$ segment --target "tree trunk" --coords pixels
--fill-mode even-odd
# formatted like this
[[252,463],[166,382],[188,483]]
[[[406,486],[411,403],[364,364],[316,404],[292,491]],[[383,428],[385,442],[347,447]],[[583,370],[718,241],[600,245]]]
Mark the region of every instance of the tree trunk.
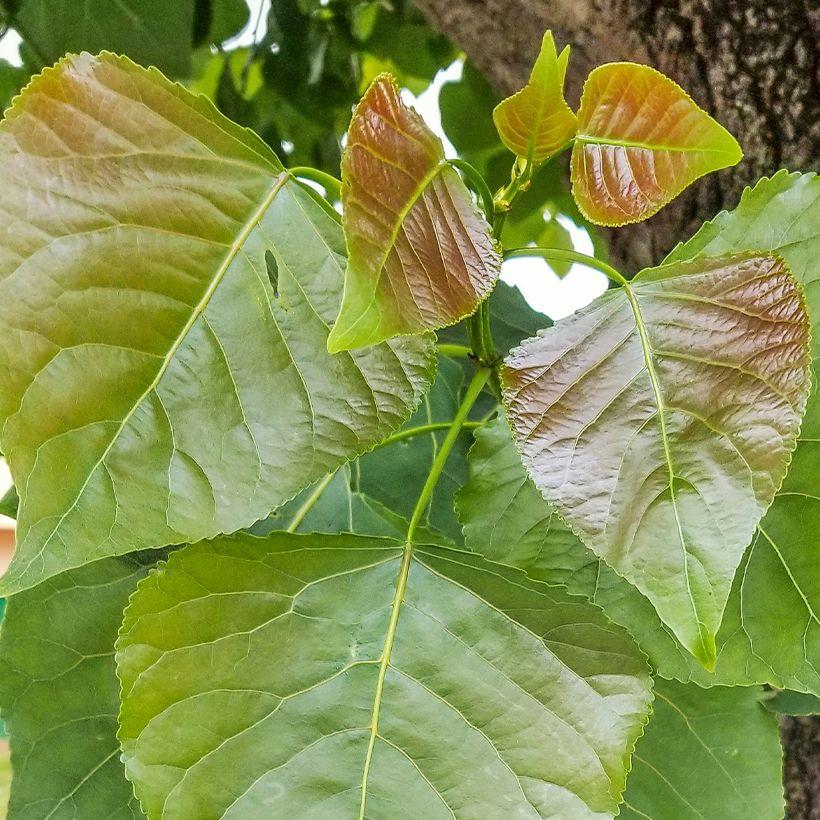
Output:
[[[571,104],[577,104],[583,80],[593,66],[606,62],[626,60],[650,64],[674,79],[739,139],[746,156],[738,167],[705,177],[649,221],[608,232],[609,251],[617,264],[630,273],[661,260],[676,242],[689,237],[703,221],[736,204],[743,187],[782,168],[811,171],[820,149],[820,9],[814,0],[542,0],[414,0],[432,24],[459,45],[500,92],[512,93],[525,83],[545,29],[552,29],[559,49],[568,42],[573,47],[567,79],[567,95]],[[789,819],[820,820],[820,720],[814,718],[782,719],[782,733],[786,758],[784,773]]]

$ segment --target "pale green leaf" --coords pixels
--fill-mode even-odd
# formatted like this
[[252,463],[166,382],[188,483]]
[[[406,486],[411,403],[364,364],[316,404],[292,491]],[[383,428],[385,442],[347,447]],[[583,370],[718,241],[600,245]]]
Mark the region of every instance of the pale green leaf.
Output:
[[633,744],[645,720],[650,696],[645,664],[629,638],[589,604],[468,553],[420,546],[411,554],[397,541],[350,536],[274,534],[263,540],[245,536],[227,537],[183,549],[143,582],[130,603],[118,643],[117,664],[124,691],[120,733],[128,774],[149,817],[331,817],[335,818],[606,817],[615,812]]
[[637,745],[620,816],[630,820],[781,820],[784,813],[781,749],[776,718],[761,706],[761,689],[716,687],[705,691],[694,684],[684,685],[676,682],[656,681],[652,720]]
[[[434,361],[431,337],[395,340],[366,350],[331,357],[326,350],[327,335],[341,299],[345,247],[338,221],[284,171],[278,160],[256,136],[226,120],[205,100],[120,57],[83,55],[66,59],[34,80],[0,125],[0,196],[11,214],[0,230],[0,406],[3,448],[21,497],[17,553],[3,585],[8,593],[85,562],[146,547],[191,541],[250,525],[318,478],[371,447],[407,419],[431,380]],[[274,292],[266,260],[273,254],[279,279]]]
[[808,322],[799,286],[780,257],[750,254],[671,264],[647,270],[510,352],[501,375],[508,415],[525,466],[538,487],[590,549],[645,594],[684,646],[711,670],[716,662],[715,640],[735,573],[760,518],[782,482],[794,447],[809,388]]
[[563,89],[570,49],[568,45],[558,54],[551,31],[544,34],[539,54],[534,65],[528,82],[524,88],[500,102],[493,112],[493,119],[502,141],[513,153],[530,163],[541,163],[566,146],[576,133],[577,118],[565,101]]
[[124,772],[116,736],[119,688],[115,673],[113,647],[129,595],[162,553],[154,551],[124,558],[109,558],[57,576],[9,600],[0,634],[0,704],[11,742],[11,758],[14,771],[8,816],[29,820],[81,818],[139,818],[144,817]]

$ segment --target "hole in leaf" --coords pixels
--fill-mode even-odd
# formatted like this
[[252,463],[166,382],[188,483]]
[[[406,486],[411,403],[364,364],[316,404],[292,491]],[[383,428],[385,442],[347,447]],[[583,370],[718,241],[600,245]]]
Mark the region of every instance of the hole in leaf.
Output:
[[278,268],[278,264],[274,255],[270,250],[265,250],[265,262],[270,283],[272,287],[275,298],[279,299],[278,282],[279,275]]

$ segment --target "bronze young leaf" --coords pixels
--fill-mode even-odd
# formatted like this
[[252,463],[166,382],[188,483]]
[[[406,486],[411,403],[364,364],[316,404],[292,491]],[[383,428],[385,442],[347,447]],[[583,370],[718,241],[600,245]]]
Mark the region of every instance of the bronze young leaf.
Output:
[[760,519],[783,480],[795,443],[809,388],[809,327],[800,288],[779,256],[750,256],[670,265],[647,270],[511,352],[502,374],[508,417],[526,466],[536,485],[592,550],[646,595],[679,639],[706,667],[715,665],[715,639],[735,571]]
[[733,136],[704,111],[672,80],[648,66],[629,63],[610,63],[594,69],[585,83],[578,115],[578,131],[572,153],[571,168],[573,194],[582,213],[593,223],[615,226],[643,220],[653,215],[694,181],[708,173],[737,164],[742,157],[742,151]]
[[328,349],[332,352],[374,344],[399,334],[413,334],[450,325],[473,313],[481,300],[491,292],[500,272],[500,257],[488,225],[456,171],[446,162],[440,140],[427,128],[420,116],[401,101],[399,90],[391,78],[383,74],[372,83],[352,118],[342,162],[343,222],[348,251],[348,263],[342,307],[328,340]]

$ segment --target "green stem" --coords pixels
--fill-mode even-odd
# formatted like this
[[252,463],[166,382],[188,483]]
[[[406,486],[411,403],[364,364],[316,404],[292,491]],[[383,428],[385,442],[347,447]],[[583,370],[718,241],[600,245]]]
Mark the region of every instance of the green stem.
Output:
[[440,344],[437,345],[438,354],[452,358],[470,358],[473,354],[471,348],[463,345],[453,344]]
[[466,392],[448,432],[434,460],[410,520],[394,595],[391,605],[391,612],[379,665],[370,728],[370,737],[363,769],[359,818],[364,820],[366,813],[367,787],[375,743],[378,733],[380,711],[385,679],[395,638],[401,606],[405,595],[413,551],[413,541],[416,530],[424,514],[445,464],[472,407],[490,376],[490,369],[482,368],[476,372]]
[[488,380],[491,372],[489,368],[481,368],[474,375],[469,385],[448,432],[434,460],[410,520],[407,533],[407,547],[412,550],[412,542],[415,531],[427,507],[450,452],[455,444],[459,434],[466,421],[471,409]]
[[627,285],[628,281],[621,273],[611,266],[604,262],[591,256],[572,250],[538,247],[525,247],[505,251],[503,260],[525,257],[538,257],[550,260],[575,262],[595,269],[603,273],[613,281],[620,285]]
[[[419,435],[438,431],[450,428],[455,421],[447,421],[416,426],[398,432],[388,437],[381,442],[376,446],[379,448]],[[466,421],[461,425],[461,429],[474,429],[482,426],[486,422],[478,421]]]
[[459,170],[470,184],[482,200],[486,218],[488,222],[492,222],[495,208],[493,196],[486,182],[480,173],[471,164],[460,158],[446,160],[453,167]]
[[335,475],[335,471],[326,475],[316,486],[314,490],[297,511],[286,531],[290,533],[296,532],[301,523],[319,499],[324,491],[330,483]]
[[326,190],[327,194],[337,201],[341,201],[341,181],[335,177],[318,169],[305,166],[299,166],[288,169],[293,176],[302,179],[312,181],[320,185]]

